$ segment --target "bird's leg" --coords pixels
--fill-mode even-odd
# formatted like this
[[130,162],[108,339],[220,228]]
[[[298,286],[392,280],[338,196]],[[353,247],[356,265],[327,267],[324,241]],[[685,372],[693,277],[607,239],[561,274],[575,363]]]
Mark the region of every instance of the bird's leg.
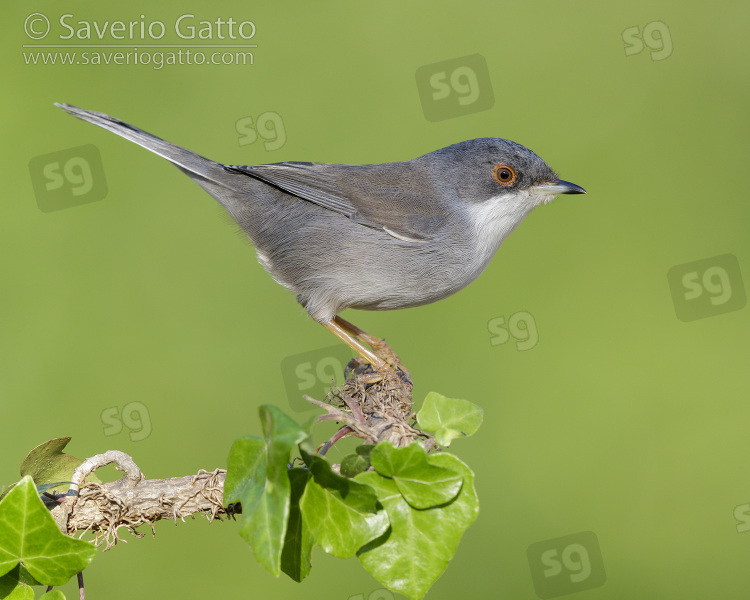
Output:
[[338,316],[335,316],[333,320],[341,329],[347,332],[356,339],[366,343],[372,347],[375,355],[392,366],[405,372],[408,377],[408,372],[402,365],[399,358],[392,349],[385,341],[370,334]]
[[371,335],[349,322],[339,316],[335,316],[333,320],[349,333],[358,339],[367,343],[374,349],[378,349],[383,346],[388,346],[383,340]]
[[332,321],[321,324],[354,350],[368,362],[378,371],[382,371],[388,369],[388,363],[366,347],[355,337],[348,332],[339,322],[342,321],[352,327],[355,327],[335,316]]

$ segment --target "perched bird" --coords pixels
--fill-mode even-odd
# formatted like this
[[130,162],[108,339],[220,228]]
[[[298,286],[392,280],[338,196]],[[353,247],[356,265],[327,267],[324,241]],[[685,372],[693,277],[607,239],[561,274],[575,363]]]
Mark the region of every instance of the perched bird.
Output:
[[583,194],[585,189],[560,179],[540,157],[520,144],[505,139],[485,138],[464,141],[407,161],[365,165],[290,162],[251,166],[226,165],[209,160],[110,116],[64,104],[56,104],[70,114],[111,131],[169,160],[219,202],[248,235],[261,263],[277,282],[292,290],[309,315],[353,348],[379,371],[390,369],[382,350],[386,344],[337,316],[344,309],[391,310],[428,304],[444,298],[467,286],[482,273],[504,240],[534,208],[561,194]]

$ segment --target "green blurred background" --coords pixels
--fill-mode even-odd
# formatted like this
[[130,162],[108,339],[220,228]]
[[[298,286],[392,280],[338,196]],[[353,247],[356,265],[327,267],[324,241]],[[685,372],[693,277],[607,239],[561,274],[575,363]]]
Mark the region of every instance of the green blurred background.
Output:
[[[0,214],[3,289],[0,298],[0,484],[18,480],[18,466],[30,448],[52,437],[73,436],[69,451],[82,458],[113,448],[130,453],[148,477],[169,477],[223,466],[235,436],[260,433],[257,407],[272,402],[302,419],[313,413],[291,411],[281,366],[290,356],[324,351],[335,343],[258,264],[253,250],[214,201],[175,168],[139,147],[64,114],[52,102],[65,102],[111,114],[213,159],[236,165],[290,160],[361,163],[408,159],[464,139],[503,136],[528,146],[589,195],[564,196],[539,209],[510,237],[483,276],[461,293],[431,306],[389,313],[343,313],[361,327],[390,341],[412,372],[418,403],[430,389],[483,405],[486,419],[477,435],[450,448],[475,470],[482,510],[429,598],[534,598],[539,569],[527,555],[528,546],[591,530],[597,537],[607,581],[586,591],[561,582],[557,589],[589,598],[746,598],[750,590],[750,532],[734,514],[750,514],[748,367],[750,310],[741,302],[750,267],[747,189],[750,4],[725,2],[707,11],[702,3],[464,2],[450,7],[427,3],[252,4],[220,0],[209,5],[191,0],[179,8],[70,2],[3,3],[2,161],[6,188]],[[271,577],[257,564],[232,523],[207,524],[203,518],[183,524],[159,523],[156,539],[133,540],[97,557],[85,574],[90,598],[173,597],[390,598],[355,559],[344,562],[315,551],[311,576],[301,584]],[[157,44],[233,43],[227,39],[181,41],[172,30],[177,18],[250,20],[256,25],[252,65],[33,65],[26,43],[113,44],[115,40],[54,40],[63,13],[77,21],[162,21],[169,31]],[[91,176],[106,179],[106,196],[98,202],[42,213],[33,189],[40,176],[30,165],[66,156],[66,150],[91,143],[97,148],[104,168]],[[478,54],[485,59],[494,103],[484,80],[479,91],[485,110],[457,109],[448,119],[426,120],[415,75],[419,68]],[[53,25],[47,40],[30,40],[23,23],[34,11],[45,14]],[[667,278],[671,270],[697,282],[700,299]],[[237,132],[253,119],[267,139]],[[690,301],[693,321],[679,320],[677,310]],[[121,428],[112,417],[134,402]]]

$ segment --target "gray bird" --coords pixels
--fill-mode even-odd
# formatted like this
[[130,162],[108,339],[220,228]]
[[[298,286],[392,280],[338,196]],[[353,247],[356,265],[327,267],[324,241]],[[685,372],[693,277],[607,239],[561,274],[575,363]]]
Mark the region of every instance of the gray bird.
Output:
[[226,165],[214,162],[105,114],[85,110],[66,104],[55,104],[72,115],[109,130],[169,160],[219,202],[248,235],[263,266],[277,282],[292,290],[309,315],[344,341],[380,371],[389,368],[381,353],[372,352],[363,342],[377,351],[384,343],[337,316],[343,309],[388,310],[419,306],[440,300],[464,288],[481,274],[505,239],[535,207],[548,202],[558,194],[585,194],[585,189],[561,179],[537,154],[512,141],[495,138],[474,139],[455,144],[407,161],[366,165],[350,165],[298,162],[251,166]]

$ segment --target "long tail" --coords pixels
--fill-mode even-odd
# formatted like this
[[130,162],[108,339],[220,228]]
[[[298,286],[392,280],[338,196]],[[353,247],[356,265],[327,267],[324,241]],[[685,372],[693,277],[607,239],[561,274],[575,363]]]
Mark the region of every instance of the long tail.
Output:
[[81,109],[74,106],[62,103],[54,104],[75,117],[99,126],[135,143],[168,160],[216,197],[209,189],[216,185],[226,188],[231,187],[228,183],[229,173],[222,164],[210,160],[179,146],[166,141],[124,122],[105,114]]

